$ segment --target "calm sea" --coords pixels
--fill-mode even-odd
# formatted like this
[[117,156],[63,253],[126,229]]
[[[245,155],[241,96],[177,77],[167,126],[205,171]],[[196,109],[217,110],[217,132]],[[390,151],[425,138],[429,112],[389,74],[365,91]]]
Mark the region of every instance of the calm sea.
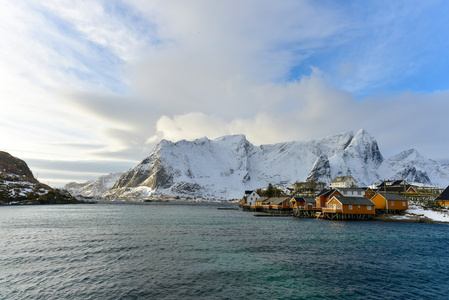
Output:
[[188,204],[151,203],[147,204],[115,204],[0,207],[0,299],[449,299],[449,226],[444,224],[431,224],[328,221],[288,217],[270,218],[255,218],[252,213],[230,210],[218,210],[215,204]]

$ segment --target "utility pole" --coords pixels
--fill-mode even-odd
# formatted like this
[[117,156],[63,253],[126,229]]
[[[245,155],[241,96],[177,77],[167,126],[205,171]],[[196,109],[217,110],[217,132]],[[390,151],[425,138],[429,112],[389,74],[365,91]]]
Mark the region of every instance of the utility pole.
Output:
[[386,182],[384,179],[384,190],[386,202],[386,214],[388,217],[388,202],[386,188]]

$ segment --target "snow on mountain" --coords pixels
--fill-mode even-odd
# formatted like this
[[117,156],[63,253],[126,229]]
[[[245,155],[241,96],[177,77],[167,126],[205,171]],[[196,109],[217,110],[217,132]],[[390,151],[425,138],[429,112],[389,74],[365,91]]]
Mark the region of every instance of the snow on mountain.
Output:
[[[376,140],[368,134],[365,130],[361,129],[352,139],[350,143],[341,152],[337,153],[332,157],[330,159],[331,178],[351,174],[360,184],[365,185],[370,183],[379,181],[377,170],[384,160],[381,154]],[[320,181],[328,182],[325,177]]]
[[312,168],[312,169],[307,177],[306,181],[317,181],[329,182],[333,179],[330,176],[330,163],[328,158],[327,155],[321,154],[316,160]]
[[85,197],[92,197],[99,196],[112,188],[116,182],[123,174],[123,172],[118,173],[109,173],[111,174],[101,176],[94,180],[88,181],[84,183],[80,183],[72,182],[65,185],[64,188],[65,190],[69,191],[70,194],[74,196],[81,195]]
[[384,159],[374,138],[362,129],[354,135],[351,131],[320,139],[303,142],[295,141],[268,145],[254,146],[242,135],[225,136],[212,140],[205,138],[189,141],[183,140],[175,143],[165,140],[159,142],[149,156],[136,166],[124,173],[117,181],[111,190],[102,196],[119,196],[130,195],[142,197],[162,195],[173,196],[191,196],[209,198],[240,198],[243,190],[249,190],[268,186],[268,184],[289,186],[296,181],[314,180],[329,183],[333,177],[343,175],[352,175],[362,186],[378,182],[384,179],[403,179],[430,184],[446,185],[449,180],[449,166],[426,159],[413,150],[403,152],[389,159]]
[[439,163],[433,160],[425,158],[414,149],[410,149],[402,152],[392,157],[381,165],[379,169],[379,174],[383,174],[383,178],[396,178],[405,179],[410,182],[415,182],[444,187],[448,185],[449,181],[449,165]]

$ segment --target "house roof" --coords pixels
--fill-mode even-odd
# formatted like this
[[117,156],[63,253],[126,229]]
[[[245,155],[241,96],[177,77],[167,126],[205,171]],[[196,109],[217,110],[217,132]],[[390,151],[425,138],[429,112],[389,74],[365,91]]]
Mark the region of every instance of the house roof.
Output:
[[332,191],[328,189],[324,189],[319,193],[318,192],[317,197],[319,197],[329,192],[330,191]]
[[448,186],[435,200],[449,200],[449,186]]
[[404,185],[388,186],[390,185],[382,186],[384,185],[379,186],[378,185],[376,189],[372,189],[379,192],[386,192],[384,191],[391,192],[403,192],[407,191],[411,188],[415,188],[413,187],[415,186],[407,184],[404,190]]
[[271,197],[273,198],[269,198],[268,201],[275,205],[278,205],[284,201],[290,199],[287,197]]
[[356,197],[346,197],[334,196],[337,200],[343,204],[352,205],[353,205],[374,206],[375,204],[373,202],[366,198]]
[[402,179],[403,180],[396,180],[384,181],[376,186],[379,188],[383,188],[385,184],[388,187],[395,187],[404,186],[404,184],[409,186],[406,182],[406,181]]
[[331,182],[331,183],[344,182],[350,179],[356,180],[350,175],[346,175],[348,176],[338,176],[334,178]]
[[379,194],[383,197],[388,200],[394,200],[407,201],[409,200],[402,195],[394,193],[383,193],[381,192],[377,194]]
[[293,197],[292,201],[293,199],[297,202],[305,202],[305,199],[302,197]]
[[316,200],[313,198],[304,198],[305,202],[308,203],[316,203]]
[[317,195],[317,197],[326,196],[324,197],[329,197],[331,195],[333,195],[331,194],[338,191],[335,189],[325,189]]
[[245,190],[245,195],[250,195],[253,191],[254,190]]

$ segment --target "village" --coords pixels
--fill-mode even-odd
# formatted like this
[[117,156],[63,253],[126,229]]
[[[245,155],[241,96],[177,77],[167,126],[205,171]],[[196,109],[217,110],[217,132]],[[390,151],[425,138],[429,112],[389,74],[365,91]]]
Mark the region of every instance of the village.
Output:
[[[368,187],[358,187],[357,182],[352,175],[335,177],[327,188],[324,183],[314,184],[314,188],[322,188],[318,193],[310,193],[313,189],[306,193],[297,193],[293,196],[274,195],[266,190],[260,189],[256,191],[245,191],[244,195],[239,204],[243,211],[256,212],[255,216],[283,216],[290,215],[303,218],[317,218],[331,220],[365,220],[394,215],[404,215],[410,204],[419,205],[427,209],[443,209],[449,207],[449,186],[445,189],[421,187],[410,184],[405,180],[390,180]],[[308,183],[302,183],[303,187]],[[269,189],[273,188],[270,184]]]

